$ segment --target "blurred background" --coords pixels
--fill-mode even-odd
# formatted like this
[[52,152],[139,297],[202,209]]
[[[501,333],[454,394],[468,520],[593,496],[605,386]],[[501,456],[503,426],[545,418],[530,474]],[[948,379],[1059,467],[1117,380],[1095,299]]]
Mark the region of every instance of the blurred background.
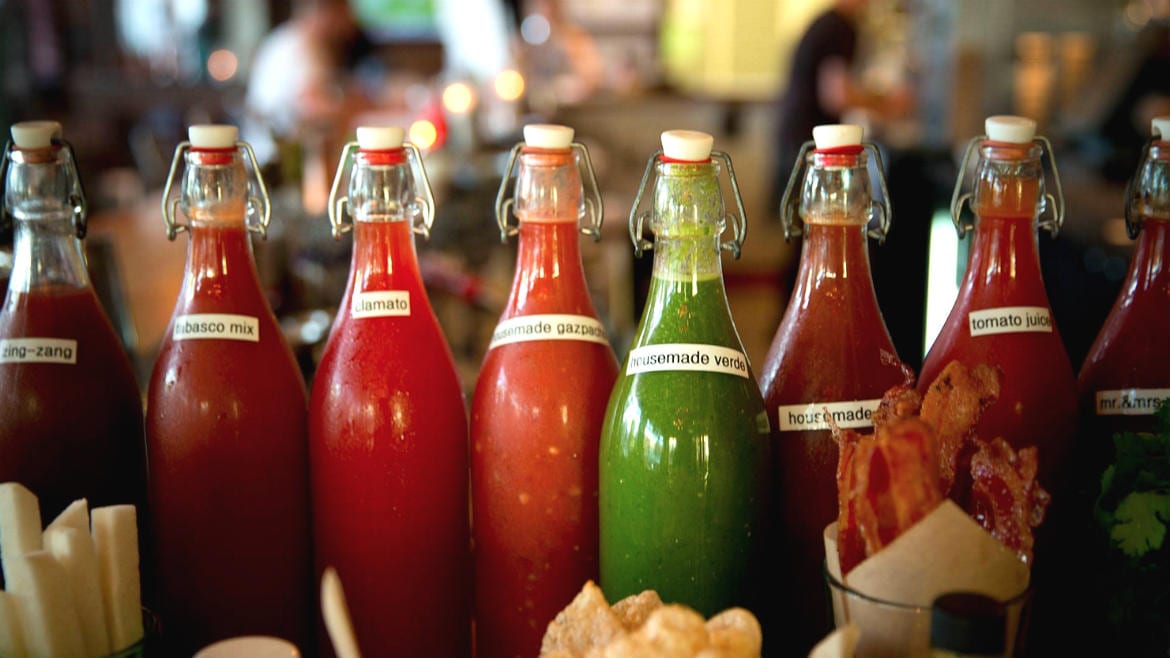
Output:
[[[59,119],[76,150],[90,202],[89,260],[94,280],[145,381],[180,287],[186,238],[167,242],[158,205],[174,148],[192,122],[231,122],[256,149],[275,206],[269,238],[255,244],[262,280],[309,377],[344,288],[352,243],[332,240],[324,208],[338,156],[358,124],[401,124],[424,154],[438,209],[430,243],[418,245],[424,279],[469,391],[511,282],[516,245],[500,243],[493,207],[508,152],[528,122],[569,124],[591,152],[605,204],[603,239],[582,249],[595,302],[623,355],[639,315],[651,258],[634,259],[625,224],[643,170],[664,129],[706,130],[733,161],[750,227],[741,260],[724,262],[729,299],[750,359],[760,364],[786,304],[800,244],[785,242],[777,211],[778,189],[791,168],[780,133],[796,119],[792,95],[801,76],[816,76],[816,102],[829,100],[828,115],[867,126],[867,138],[882,146],[893,209],[893,228],[885,245],[871,247],[874,276],[885,317],[902,358],[916,367],[951,305],[966,257],[947,210],[963,148],[989,114],[1014,113],[1034,118],[1055,147],[1067,208],[1064,230],[1056,240],[1040,235],[1042,264],[1057,322],[1077,368],[1119,290],[1131,250],[1122,219],[1124,190],[1155,115],[1170,113],[1170,0],[0,0],[0,124],[40,118]],[[855,31],[847,52],[816,53],[813,27],[831,10],[844,17]],[[11,266],[11,234],[0,237],[0,285]]]

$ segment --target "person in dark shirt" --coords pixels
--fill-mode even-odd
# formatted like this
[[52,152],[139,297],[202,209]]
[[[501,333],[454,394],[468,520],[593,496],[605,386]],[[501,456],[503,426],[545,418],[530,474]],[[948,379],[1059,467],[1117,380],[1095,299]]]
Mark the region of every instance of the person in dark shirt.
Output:
[[842,113],[849,108],[869,110],[880,115],[899,115],[909,110],[910,96],[904,91],[886,96],[870,93],[854,80],[852,72],[858,40],[857,23],[869,0],[837,0],[832,7],[813,21],[802,37],[794,53],[787,87],[778,102],[776,159],[772,189],[771,210],[778,212],[780,201],[801,145],[812,138],[812,128],[818,125],[840,123]]

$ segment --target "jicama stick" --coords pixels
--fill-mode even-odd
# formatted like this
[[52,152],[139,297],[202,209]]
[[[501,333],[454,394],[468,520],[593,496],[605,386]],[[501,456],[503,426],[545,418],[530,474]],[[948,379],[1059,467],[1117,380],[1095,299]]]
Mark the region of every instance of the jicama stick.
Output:
[[91,522],[100,568],[100,575],[107,626],[113,651],[119,651],[139,641],[144,633],[142,620],[136,514],[134,505],[116,505],[92,509]]
[[5,582],[8,582],[8,564],[10,560],[29,552],[43,549],[39,503],[35,495],[21,484],[14,482],[6,482],[0,485],[0,563],[5,575]]
[[0,589],[0,656],[7,658],[26,658],[21,627],[15,599],[12,595]]
[[18,607],[27,658],[87,658],[81,635],[79,623],[65,572],[48,551],[39,550],[8,558],[6,563],[9,591],[15,598]]
[[88,656],[105,656],[113,652],[106,623],[100,576],[99,564],[95,545],[89,532],[79,532],[76,528],[63,526],[55,527],[51,525],[44,533],[45,548],[49,551],[63,568],[70,582],[84,645]]

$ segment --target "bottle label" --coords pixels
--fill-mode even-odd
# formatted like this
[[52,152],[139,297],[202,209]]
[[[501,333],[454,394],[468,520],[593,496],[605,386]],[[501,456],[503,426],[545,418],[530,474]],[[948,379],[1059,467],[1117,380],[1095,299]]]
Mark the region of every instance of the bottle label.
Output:
[[1010,333],[1040,332],[1051,333],[1053,329],[1050,310],[1046,307],[1020,306],[1016,307],[1003,307],[971,311],[969,315],[969,329],[971,337]]
[[567,314],[539,314],[516,317],[502,321],[496,327],[489,346],[489,350],[498,346],[512,343],[543,340],[574,340],[598,343],[608,345],[608,337],[605,329],[601,322],[592,317]]
[[354,293],[351,305],[351,317],[356,319],[380,317],[405,317],[411,315],[410,296],[409,291],[400,290],[392,291],[375,291]]
[[0,339],[0,363],[51,363],[75,365],[77,360],[77,341],[68,339],[45,338]]
[[207,314],[182,315],[176,317],[173,332],[173,340],[211,339],[235,340],[249,342],[260,342],[258,317],[234,314]]
[[872,416],[880,403],[880,399],[788,405],[778,406],[778,423],[781,431],[829,430],[835,425],[843,430],[873,427]]
[[1144,389],[1131,388],[1131,389],[1096,391],[1096,414],[1100,416],[1109,415],[1135,416],[1140,415],[1153,415],[1162,401],[1170,400],[1170,388]]
[[647,372],[670,371],[699,371],[714,372],[734,375],[744,378],[750,378],[747,357],[738,350],[726,347],[704,344],[675,343],[643,346],[631,350],[627,359],[626,374],[630,375]]

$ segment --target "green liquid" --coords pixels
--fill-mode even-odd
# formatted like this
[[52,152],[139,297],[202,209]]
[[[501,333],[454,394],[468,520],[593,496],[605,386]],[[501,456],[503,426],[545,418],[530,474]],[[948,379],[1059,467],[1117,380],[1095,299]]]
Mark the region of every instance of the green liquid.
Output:
[[[753,580],[757,580],[770,461],[769,425],[756,379],[715,372],[673,371],[626,374],[624,367],[609,402],[602,431],[600,453],[600,535],[602,588],[611,602],[646,589],[656,589],[664,601],[686,604],[709,616],[734,605],[754,607]],[[681,280],[652,279],[649,303],[633,347],[672,343],[705,343],[743,350],[732,323],[715,255],[715,277]]]

